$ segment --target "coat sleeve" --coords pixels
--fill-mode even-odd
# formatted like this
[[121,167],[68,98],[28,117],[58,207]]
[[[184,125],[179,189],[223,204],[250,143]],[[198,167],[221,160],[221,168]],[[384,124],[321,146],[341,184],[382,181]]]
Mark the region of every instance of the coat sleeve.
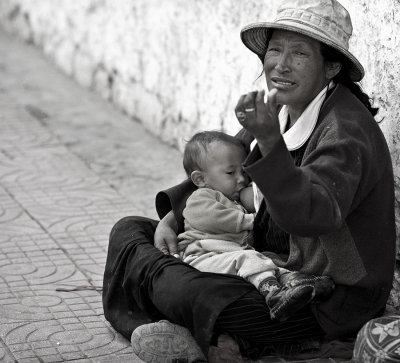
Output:
[[264,196],[269,213],[274,220],[282,229],[291,234],[307,237],[312,237],[331,232],[341,227],[351,210],[357,202],[356,194],[362,178],[367,178],[369,183],[378,176],[367,175],[363,169],[363,162],[370,163],[372,159],[368,137],[364,138],[362,130],[350,132],[332,127],[322,136],[313,150],[305,157],[300,167],[296,167],[282,137],[268,155],[261,157],[258,147],[253,150],[246,162],[245,170],[259,187]]
[[231,201],[220,193],[204,188],[199,189],[188,199],[186,207],[183,213],[186,222],[192,227],[203,232],[212,234],[229,233],[238,233],[247,230],[251,230],[253,226],[254,218],[253,214],[243,212]]
[[160,219],[162,219],[166,214],[172,210],[177,221],[178,225],[178,233],[182,232],[184,229],[184,222],[182,214],[184,207],[185,209],[186,202],[188,198],[197,188],[188,178],[179,184],[163,191],[161,191],[157,194],[155,203],[156,205],[156,209]]

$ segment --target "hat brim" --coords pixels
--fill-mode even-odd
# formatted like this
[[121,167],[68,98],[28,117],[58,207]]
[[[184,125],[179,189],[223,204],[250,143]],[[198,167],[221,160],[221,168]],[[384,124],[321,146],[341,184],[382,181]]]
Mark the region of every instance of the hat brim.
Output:
[[354,81],[359,82],[365,75],[364,69],[359,61],[346,49],[338,45],[327,37],[323,36],[321,29],[314,29],[302,24],[296,23],[292,25],[285,23],[277,23],[261,22],[248,25],[241,30],[241,39],[245,46],[260,57],[263,62],[266,51],[269,32],[274,29],[278,29],[292,31],[312,38],[330,46],[343,54],[350,62],[349,76]]

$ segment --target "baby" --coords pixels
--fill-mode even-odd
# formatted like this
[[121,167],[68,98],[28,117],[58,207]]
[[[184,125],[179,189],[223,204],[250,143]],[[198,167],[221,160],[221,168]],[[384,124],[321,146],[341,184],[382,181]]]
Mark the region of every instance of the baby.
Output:
[[[219,273],[234,274],[242,277],[255,286],[264,297],[270,310],[271,319],[284,320],[310,302],[316,296],[315,280],[303,274],[279,268],[270,259],[252,248],[251,232],[254,221],[254,214],[247,211],[240,202],[240,194],[248,185],[248,179],[243,170],[242,165],[246,157],[246,152],[240,140],[219,131],[208,131],[195,134],[186,145],[183,162],[187,175],[198,188],[188,199],[183,214],[185,221],[185,231],[178,236],[178,246],[182,260],[201,271]],[[281,286],[276,274],[290,276],[292,281],[296,281],[295,286]],[[252,203],[246,200],[246,206]],[[247,196],[251,186],[246,191]]]

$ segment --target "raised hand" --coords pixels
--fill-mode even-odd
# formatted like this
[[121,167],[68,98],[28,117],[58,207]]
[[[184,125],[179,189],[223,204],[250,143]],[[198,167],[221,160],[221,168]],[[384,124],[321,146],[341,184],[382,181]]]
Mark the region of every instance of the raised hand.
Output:
[[239,123],[253,135],[256,139],[262,154],[265,155],[269,152],[278,140],[280,136],[280,131],[278,115],[277,93],[277,89],[273,89],[268,93],[267,102],[264,102],[265,90],[251,92],[241,96],[235,108],[235,112]]

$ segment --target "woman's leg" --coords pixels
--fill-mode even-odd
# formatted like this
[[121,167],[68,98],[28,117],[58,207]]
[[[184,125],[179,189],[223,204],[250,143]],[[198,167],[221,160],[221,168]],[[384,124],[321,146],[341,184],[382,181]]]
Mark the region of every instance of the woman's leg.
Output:
[[125,217],[115,224],[110,234],[107,258],[106,263],[103,281],[103,306],[105,317],[112,325],[116,330],[129,339],[132,332],[136,327],[151,321],[151,318],[148,313],[139,307],[136,301],[131,294],[125,294],[125,278],[131,262],[131,253],[133,250],[133,245],[146,244],[152,244],[155,229],[157,225],[157,221],[140,217]]
[[103,290],[103,303],[105,316],[117,331],[129,339],[132,332],[137,326],[152,320],[167,319],[172,322],[186,327],[190,330],[202,349],[206,353],[212,336],[214,323],[221,311],[241,296],[255,288],[239,277],[201,272],[177,259],[171,256],[165,255],[153,246],[154,232],[157,225],[156,221],[141,217],[126,217],[119,221],[114,227],[110,235],[110,241],[104,277]]
[[239,344],[242,352],[250,356],[254,354],[256,356],[266,348],[281,345],[296,345],[305,340],[315,338],[317,339],[325,335],[309,308],[305,308],[299,311],[287,320],[282,322],[270,320],[269,311],[262,296],[257,291],[252,291],[244,295],[228,306],[221,312],[215,324],[215,330],[216,334],[228,334],[235,338]]

